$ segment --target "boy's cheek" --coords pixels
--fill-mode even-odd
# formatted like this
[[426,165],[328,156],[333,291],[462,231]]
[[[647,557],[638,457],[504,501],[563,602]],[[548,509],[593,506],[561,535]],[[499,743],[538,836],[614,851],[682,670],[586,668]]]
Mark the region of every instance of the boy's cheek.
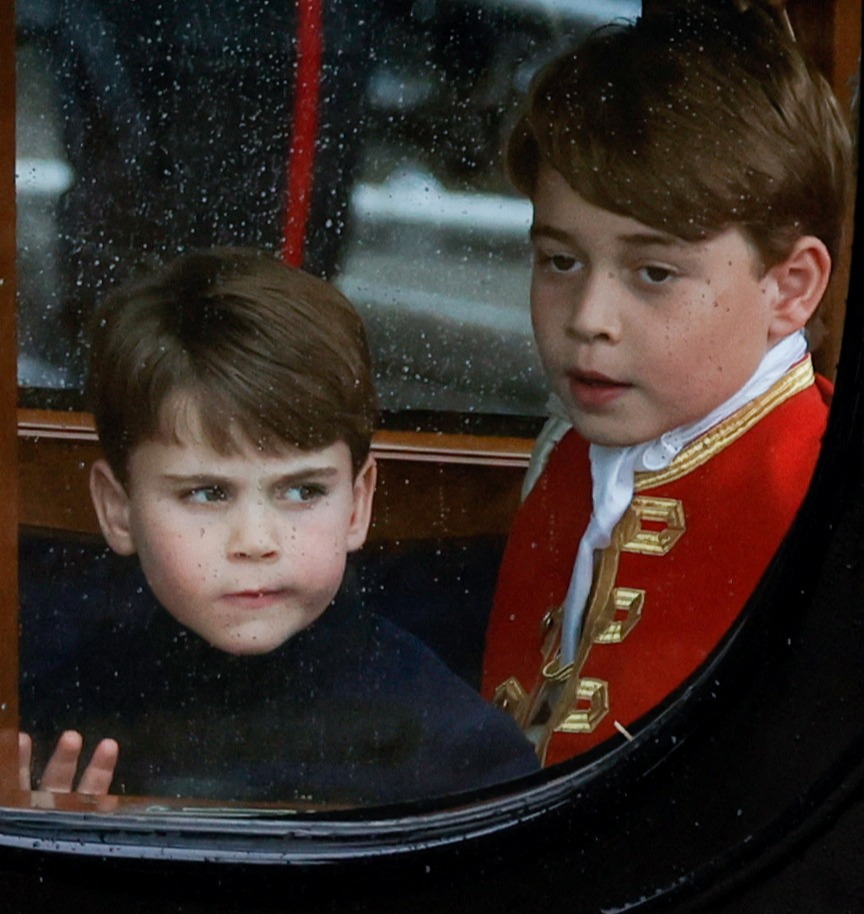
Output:
[[542,362],[547,370],[561,360],[560,351],[564,343],[564,331],[541,324],[535,324],[534,332],[537,348]]
[[191,592],[199,590],[212,575],[208,564],[196,552],[187,548],[183,540],[165,541],[166,549],[151,551],[140,551],[139,558],[143,573],[153,591],[160,600],[170,599],[172,593]]

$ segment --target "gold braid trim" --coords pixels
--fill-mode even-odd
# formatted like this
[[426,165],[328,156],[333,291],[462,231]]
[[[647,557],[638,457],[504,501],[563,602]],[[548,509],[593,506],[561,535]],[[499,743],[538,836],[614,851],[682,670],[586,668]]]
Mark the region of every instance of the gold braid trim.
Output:
[[676,480],[689,473],[709,460],[744,434],[766,415],[788,399],[806,389],[814,383],[814,374],[811,360],[809,356],[790,370],[762,395],[754,399],[683,449],[666,469],[655,472],[641,472],[636,474],[634,487],[637,492]]

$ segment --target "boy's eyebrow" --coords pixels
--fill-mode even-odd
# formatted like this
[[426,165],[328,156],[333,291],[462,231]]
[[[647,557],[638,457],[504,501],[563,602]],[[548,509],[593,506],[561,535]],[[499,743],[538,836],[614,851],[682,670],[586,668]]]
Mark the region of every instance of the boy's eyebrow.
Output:
[[533,222],[529,231],[529,237],[532,241],[539,236],[547,237],[553,240],[559,241],[566,244],[575,244],[577,240],[573,235],[563,230],[540,223]]
[[[645,246],[658,245],[666,247],[682,247],[686,244],[683,240],[665,232],[648,230],[643,232],[628,233],[618,236],[618,240],[628,245],[635,246]],[[533,223],[530,230],[529,236],[532,241],[539,236],[545,237],[566,244],[578,246],[580,242],[577,236],[557,227],[540,223]]]
[[163,473],[162,478],[168,482],[185,483],[222,483],[230,481],[230,478],[219,474],[211,473]]
[[[328,478],[338,475],[339,471],[337,467],[329,465],[318,466],[312,465],[287,473],[275,473],[269,478],[288,483],[305,480],[310,477],[321,478]],[[216,473],[166,473],[163,477],[166,481],[181,484],[202,483],[215,484],[230,484],[237,478]]]
[[280,474],[274,474],[279,481],[285,481],[289,482],[298,481],[311,477],[320,478],[330,478],[338,475],[339,471],[337,467],[329,465],[318,466],[312,465],[292,472]]

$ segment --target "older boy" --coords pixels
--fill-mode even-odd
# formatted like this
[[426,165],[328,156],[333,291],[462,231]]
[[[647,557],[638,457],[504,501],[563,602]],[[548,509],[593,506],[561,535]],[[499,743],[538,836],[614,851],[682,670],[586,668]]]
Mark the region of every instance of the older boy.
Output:
[[538,445],[542,472],[517,516],[504,558],[487,638],[483,691],[514,716],[546,765],[572,757],[629,728],[683,683],[726,635],[780,543],[807,490],[825,426],[831,385],[813,374],[803,330],[824,293],[840,243],[850,161],[848,133],[829,89],[777,23],[756,7],[740,14],[729,4],[690,4],[601,33],[549,65],[533,86],[528,109],[510,139],[507,162],[516,186],[534,202],[532,316],[538,346],[562,415]]
[[352,305],[328,284],[264,256],[233,249],[184,256],[165,270],[114,295],[99,316],[93,339],[91,394],[104,455],[91,469],[91,495],[109,546],[121,556],[137,555],[145,581],[107,577],[87,602],[98,607],[76,650],[51,674],[25,679],[22,700],[32,730],[50,741],[61,725],[83,731],[86,743],[112,736],[121,747],[112,791],[131,794],[204,796],[219,799],[349,804],[393,802],[456,792],[507,780],[537,768],[530,746],[509,719],[456,678],[415,639],[367,611],[345,576],[347,554],[363,546],[370,519],[377,467],[368,450],[376,412],[365,333]]

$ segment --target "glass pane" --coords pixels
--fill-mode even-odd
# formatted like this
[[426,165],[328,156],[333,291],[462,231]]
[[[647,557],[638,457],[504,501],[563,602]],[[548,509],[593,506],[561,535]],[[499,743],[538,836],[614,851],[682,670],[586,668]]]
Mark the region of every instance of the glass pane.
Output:
[[[357,304],[369,328],[384,409],[539,414],[545,400],[527,312],[529,204],[510,189],[500,167],[500,150],[532,74],[554,53],[610,17],[639,12],[633,2],[587,3],[323,3],[320,22],[301,19],[316,3],[231,2],[81,3],[51,5],[17,5],[20,384],[48,395],[46,402],[80,405],[89,344],[87,326],[97,300],[139,268],[193,248],[232,244],[267,248],[338,284]],[[122,761],[112,792],[247,801],[279,801],[299,806],[374,804],[458,793],[533,773],[537,758],[512,721],[478,696],[480,653],[501,542],[427,543],[396,553],[370,551],[351,564],[339,597],[321,617],[254,661],[237,656],[158,603],[134,558],[116,556],[101,544],[30,533],[21,540],[21,712],[34,741],[34,771],[42,771],[59,733],[72,726],[84,732],[86,757],[102,736],[119,739]],[[473,721],[468,741],[447,738],[454,757],[446,759],[431,735],[453,718]],[[384,621],[353,610],[369,592]],[[256,606],[272,597],[247,590],[238,598]],[[304,147],[314,182],[303,189]],[[447,667],[405,629],[435,648]],[[421,683],[435,695],[410,696]],[[315,117],[308,116],[310,78]],[[458,606],[459,625],[446,624]]]
[[[529,275],[525,241],[531,208],[509,188],[500,166],[500,149],[515,108],[533,73],[551,55],[605,21],[638,14],[637,0],[419,0],[413,3],[365,3],[331,0],[323,5],[323,49],[311,206],[306,227],[304,266],[334,279],[360,308],[369,328],[383,408],[540,414],[546,397],[526,311]],[[20,384],[45,390],[41,401],[77,404],[86,364],[86,323],[96,298],[125,278],[138,263],[196,246],[247,243],[278,251],[291,227],[290,179],[297,27],[293,2],[153,3],[146,5],[107,2],[18,3],[18,159],[20,290]]]
[[[4,809],[3,844],[103,856],[107,845],[113,854],[265,862],[332,862],[335,855],[379,854],[396,848],[403,855],[437,843],[458,843],[455,856],[472,869],[476,858],[466,853],[465,838],[483,836],[567,803],[570,812],[551,820],[565,849],[554,861],[568,887],[574,873],[585,877],[583,903],[595,909],[622,909],[680,888],[690,894],[734,860],[737,879],[743,862],[769,855],[774,861],[785,831],[801,823],[785,814],[778,828],[777,810],[817,810],[820,825],[837,816],[838,803],[824,801],[848,776],[845,767],[856,756],[856,728],[848,726],[858,693],[846,688],[839,710],[826,700],[825,668],[830,657],[832,683],[857,683],[861,647],[850,636],[856,626],[824,625],[825,617],[843,621],[858,605],[856,516],[850,515],[818,601],[808,606],[819,553],[839,514],[832,506],[858,458],[859,404],[850,385],[860,374],[846,350],[826,454],[829,455],[766,596],[730,648],[745,664],[716,654],[683,696],[624,744],[580,771],[574,764],[557,766],[545,780],[521,780],[511,797],[497,791],[491,802],[435,804],[389,818],[389,810],[368,812],[366,821],[355,816],[303,816],[326,793],[317,782],[306,794],[283,788],[278,797],[293,808],[253,814],[214,815],[206,799],[172,815],[169,803],[110,797],[89,806],[120,814],[100,817],[51,816]],[[408,94],[410,79],[386,74],[367,85],[366,145],[359,147],[357,176],[346,199],[347,228],[333,276],[358,300],[373,330],[386,406],[531,411],[526,391],[532,373],[515,368],[519,341],[528,337],[499,305],[525,280],[519,232],[524,209],[491,170],[471,156],[472,133],[455,141],[457,159],[439,153],[446,148],[432,117],[412,125],[409,105],[388,106],[387,78]],[[40,678],[53,676],[62,657],[85,657],[103,672],[95,688],[123,689],[153,657],[128,624],[127,610],[146,608],[146,587],[130,566],[92,544],[25,537],[22,559],[25,633],[22,650],[22,695]],[[62,118],[50,100],[35,114],[19,107],[21,149],[22,236],[29,232],[29,247],[22,249],[22,292],[45,307],[22,320],[22,373],[29,372],[32,383],[74,390],[73,369],[47,357],[64,311],[61,259],[46,227],[61,224],[57,199],[78,175],[57,139]],[[356,569],[363,590],[420,605],[439,627],[423,633],[431,644],[441,625],[435,592],[459,608],[458,636],[464,647],[467,600],[488,607],[497,556],[486,544],[455,545],[449,553],[428,543],[414,554],[364,556]],[[247,762],[244,752],[270,724],[272,669],[251,683],[245,681],[236,701],[243,707],[206,718],[191,682],[179,702],[189,702],[173,720],[152,700],[163,686],[154,680],[113,706],[135,713],[137,701],[153,706],[147,739],[167,755],[172,747],[157,743],[193,709],[192,740],[217,738],[240,767]],[[181,764],[150,784],[158,792],[223,798],[225,781],[187,744]],[[642,502],[641,552],[654,558],[683,531],[684,523],[666,508]],[[364,720],[363,692],[352,692],[337,721],[361,751],[382,734]],[[610,606],[617,615],[597,643],[616,643],[640,617],[642,605],[637,591],[616,593]],[[20,72],[32,84],[34,99],[51,91],[35,29],[21,42]],[[497,873],[472,874],[471,884],[487,898],[491,878],[502,899],[518,896],[530,857],[509,848],[519,858],[502,881]],[[106,666],[101,647],[80,640],[85,627],[96,625],[125,641],[128,668]],[[673,820],[681,838],[646,854],[658,824]],[[414,35],[429,28],[429,10],[415,4],[410,25],[392,26]],[[34,794],[19,802],[81,810],[73,799]],[[234,670],[230,661],[203,669],[216,689]],[[634,865],[609,879],[609,846]],[[712,540],[711,550],[736,529],[749,535],[758,523],[740,526],[740,515]],[[250,793],[232,791],[232,798],[261,799],[260,781],[241,775]],[[594,840],[566,851],[574,831],[588,823]],[[725,579],[710,587],[710,572],[700,573],[699,583],[709,592],[728,596]],[[324,667],[346,663],[342,643],[323,655]],[[790,639],[758,630],[772,613]],[[395,46],[388,60],[397,60],[402,46],[382,25],[381,43]],[[766,758],[788,758],[786,775],[779,780]],[[746,695],[747,676],[756,666],[758,695]],[[157,645],[177,636],[163,627],[152,633]],[[746,780],[727,776],[735,767],[756,773]],[[174,666],[173,684],[182,685],[184,669]],[[465,880],[449,894],[464,900]],[[615,722],[621,740],[633,735]],[[577,695],[592,704],[597,692]],[[574,727],[592,707],[579,709]],[[386,122],[376,134],[375,116]],[[470,679],[470,656],[462,675]]]

